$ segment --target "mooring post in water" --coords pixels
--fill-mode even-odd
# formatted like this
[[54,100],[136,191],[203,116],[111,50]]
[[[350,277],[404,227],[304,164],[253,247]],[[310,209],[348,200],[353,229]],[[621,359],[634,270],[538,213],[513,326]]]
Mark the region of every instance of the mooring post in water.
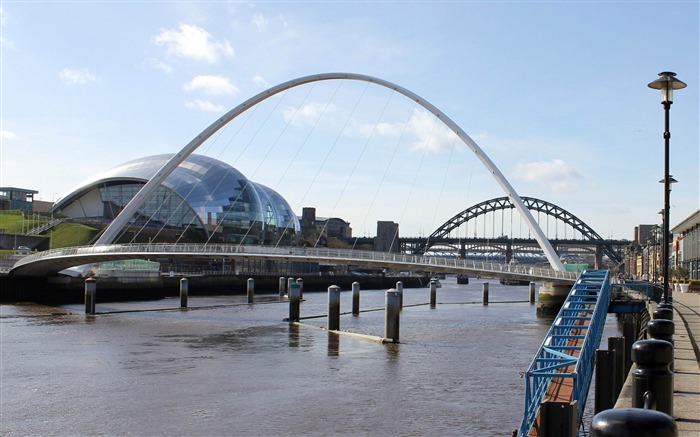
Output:
[[595,352],[595,405],[594,411],[596,414],[602,411],[613,408],[616,398],[613,393],[614,389],[613,378],[613,363],[614,355],[613,351],[597,349]]
[[359,282],[353,282],[352,285],[352,314],[355,315],[359,315],[360,311],[360,286]]
[[482,303],[485,307],[486,306],[488,305],[489,297],[489,283],[485,281],[482,285]]
[[187,308],[188,306],[188,279],[183,277],[180,281],[180,308]]
[[678,437],[678,432],[677,425],[672,417],[665,413],[653,410],[637,408],[618,408],[603,411],[595,415],[592,421],[589,437],[636,437],[642,435],[646,436],[665,437]]
[[296,282],[299,286],[300,301],[301,300],[303,300],[303,280],[302,278],[298,278],[297,277]]
[[384,337],[386,342],[399,343],[400,312],[401,310],[400,303],[400,292],[396,289],[390,289],[385,292],[385,322]]
[[281,298],[285,296],[286,292],[286,278],[284,277],[280,277],[279,280],[279,286],[278,284],[279,292],[279,297]]
[[249,278],[247,281],[247,303],[251,304],[254,303],[254,278]]
[[293,283],[296,283],[296,281],[294,278],[290,277],[287,280],[287,293],[289,296],[289,292]]
[[328,288],[328,315],[327,330],[340,330],[340,295],[341,287],[333,285]]
[[612,372],[613,396],[614,402],[618,398],[624,384],[627,375],[625,372],[625,364],[626,360],[625,353],[625,337],[608,337],[608,350],[613,353],[612,364]]
[[430,292],[430,308],[435,308],[436,306],[437,283],[437,280],[433,279],[431,279],[429,288]]
[[531,304],[535,304],[536,302],[536,283],[534,282],[530,282],[529,285],[529,303]]
[[399,298],[399,310],[402,310],[403,306],[403,285],[404,285],[402,281],[398,281],[396,284],[396,288],[394,289],[398,292]]
[[289,323],[299,321],[300,315],[300,285],[297,283],[291,283],[288,291],[289,303]]
[[673,360],[673,346],[670,342],[663,340],[650,339],[635,342],[632,347],[632,360],[637,364],[637,368],[632,371],[632,408],[649,408],[666,413],[669,417],[673,415],[673,372],[668,368]]
[[540,435],[544,436],[573,437],[577,437],[578,417],[578,411],[577,409],[578,401],[559,401],[545,400],[540,405]]
[[93,278],[88,278],[84,281],[85,293],[85,314],[95,315],[96,284],[96,280]]

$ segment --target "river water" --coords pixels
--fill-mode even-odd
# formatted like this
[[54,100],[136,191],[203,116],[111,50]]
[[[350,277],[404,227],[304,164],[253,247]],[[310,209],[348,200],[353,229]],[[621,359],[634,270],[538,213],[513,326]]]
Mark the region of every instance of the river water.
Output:
[[[537,350],[552,321],[536,319],[535,306],[527,303],[528,286],[505,286],[489,279],[491,305],[481,306],[481,279],[466,286],[449,277],[438,291],[437,308],[428,307],[429,289],[405,289],[399,344],[383,344],[361,338],[332,334],[310,326],[291,326],[282,320],[288,316],[288,305],[274,296],[257,295],[255,305],[245,305],[245,296],[189,297],[190,311],[158,311],[179,306],[179,298],[152,302],[98,303],[97,312],[113,312],[86,317],[80,305],[51,308],[29,305],[4,305],[0,307],[1,325],[0,435],[8,436],[41,435],[116,435],[163,436],[167,435],[236,436],[509,436],[521,421],[524,401],[524,373]],[[382,337],[384,311],[368,311],[384,307],[384,290],[361,290],[361,315],[341,315],[341,330]],[[301,308],[301,318],[326,314],[326,293],[305,293]],[[341,292],[341,312],[351,311],[351,291]],[[307,325],[326,326],[326,317],[303,319]],[[609,316],[605,335],[617,335],[614,318]]]

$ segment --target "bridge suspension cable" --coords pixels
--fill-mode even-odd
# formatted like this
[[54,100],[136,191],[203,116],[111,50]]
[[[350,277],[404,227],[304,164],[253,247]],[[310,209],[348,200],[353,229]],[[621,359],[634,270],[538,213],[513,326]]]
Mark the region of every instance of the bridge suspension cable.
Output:
[[163,182],[168,175],[206,140],[233,119],[253,106],[272,96],[288,89],[309,83],[328,80],[353,80],[369,82],[392,89],[414,100],[438,118],[462,140],[473,151],[496,180],[528,223],[552,267],[557,270],[566,270],[542,230],[536,223],[511,184],[478,145],[453,121],[445,114],[433,105],[409,90],[387,81],[370,76],[351,73],[326,73],[322,74],[307,76],[291,80],[272,87],[250,98],[231,110],[200,133],[162,167],[131,200],[107,228],[97,241],[97,245],[109,244],[137,211],[146,198]]

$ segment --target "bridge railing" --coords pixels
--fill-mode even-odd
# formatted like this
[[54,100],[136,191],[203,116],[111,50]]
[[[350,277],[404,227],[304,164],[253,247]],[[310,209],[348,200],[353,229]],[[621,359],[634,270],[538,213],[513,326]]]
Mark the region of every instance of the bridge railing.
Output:
[[576,279],[577,273],[528,266],[503,264],[444,257],[343,249],[263,246],[247,245],[188,243],[184,244],[162,243],[137,243],[135,244],[121,244],[59,248],[33,254],[20,260],[16,266],[43,259],[63,257],[77,257],[101,254],[142,254],[146,253],[161,254],[194,254],[232,256],[271,256],[298,259],[326,259],[337,262],[363,261],[379,265],[384,263],[405,264],[407,268],[418,266],[422,268],[429,267],[436,269],[466,269],[485,272],[519,274],[525,277],[534,277],[572,281]]
[[[593,370],[593,356],[600,343],[607,313],[610,295],[610,283],[607,271],[584,271],[575,283],[525,375],[525,408],[522,422],[518,430],[518,437],[525,437],[529,434],[539,414],[541,404],[554,378],[565,378],[573,380],[573,391],[571,401],[576,400],[578,404],[578,417],[580,422],[584,410]],[[573,372],[566,371],[573,366]]]

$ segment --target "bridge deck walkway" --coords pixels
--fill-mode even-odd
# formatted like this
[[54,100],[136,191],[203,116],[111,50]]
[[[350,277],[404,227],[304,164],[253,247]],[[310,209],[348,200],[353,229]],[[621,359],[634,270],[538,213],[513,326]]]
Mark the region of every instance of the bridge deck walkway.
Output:
[[[574,380],[571,378],[553,378],[543,400],[550,402],[562,402],[567,403],[572,401],[574,396]],[[588,313],[582,312],[577,315],[583,319],[575,321],[575,326],[581,326],[581,328],[571,330],[570,336],[573,337],[566,341],[566,348],[569,348],[569,355],[578,359],[580,351],[584,344],[584,338],[587,329],[591,322],[587,318]],[[541,409],[529,435],[531,437],[539,437],[541,434],[540,422],[541,414]],[[573,374],[576,370],[576,364],[573,364],[558,370],[558,373]]]
[[541,405],[552,406],[548,401],[568,404],[575,400],[576,417],[582,417],[592,373],[592,355],[599,344],[610,299],[610,283],[607,271],[583,271],[560,310],[525,376],[525,409],[522,423],[516,433],[519,437],[528,436],[538,436],[546,433],[542,428]]

